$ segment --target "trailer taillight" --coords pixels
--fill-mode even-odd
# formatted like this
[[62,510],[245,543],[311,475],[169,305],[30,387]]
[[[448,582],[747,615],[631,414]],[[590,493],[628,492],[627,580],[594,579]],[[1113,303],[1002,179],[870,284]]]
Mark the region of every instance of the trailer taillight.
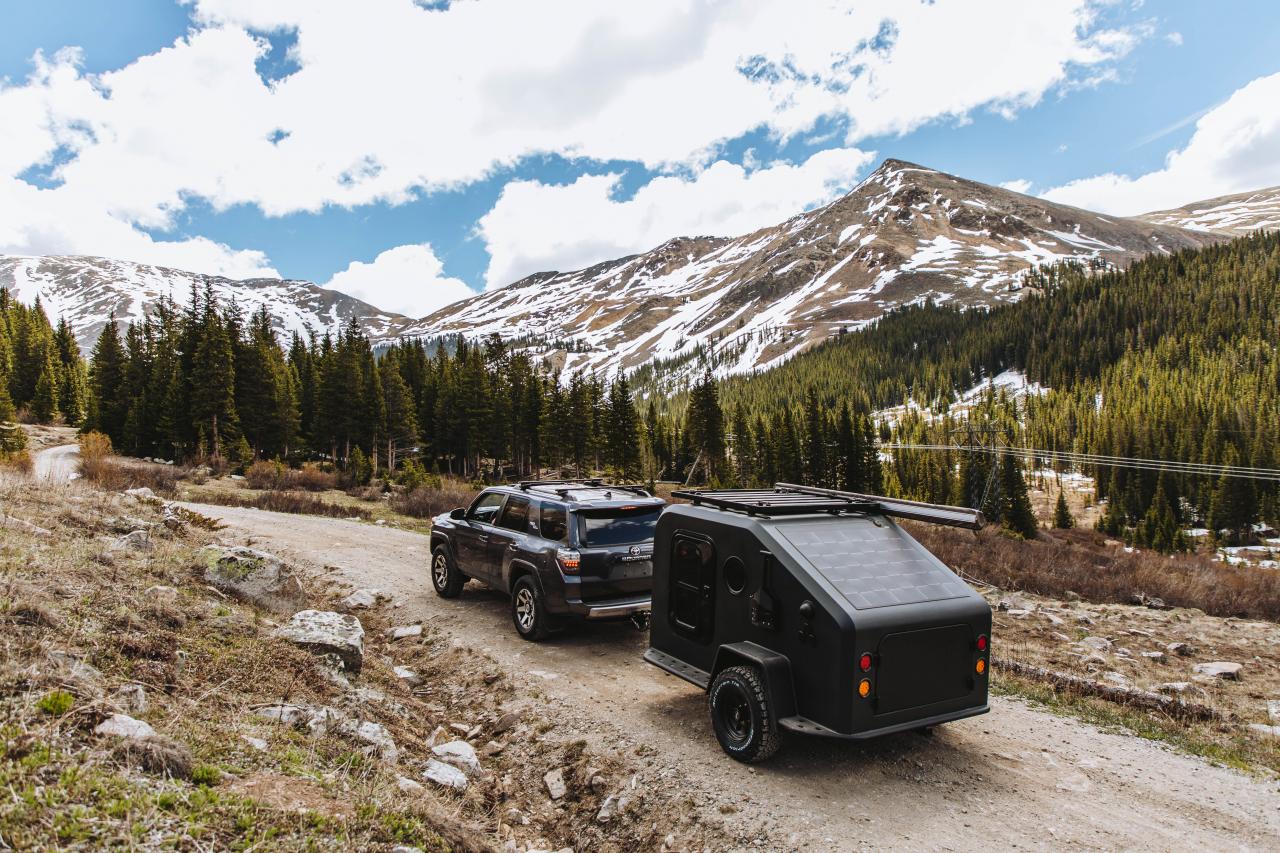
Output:
[[871,688],[870,679],[864,678],[859,683],[858,690],[860,697],[865,698],[869,696]]
[[987,635],[980,635],[977,639],[976,644],[977,650],[981,652],[987,651],[989,641]]
[[862,653],[859,664],[862,672],[868,672],[871,670],[873,663],[873,659],[871,653]]
[[975,666],[975,670],[978,675],[982,675],[985,671],[986,667],[986,661],[980,657],[976,662]]

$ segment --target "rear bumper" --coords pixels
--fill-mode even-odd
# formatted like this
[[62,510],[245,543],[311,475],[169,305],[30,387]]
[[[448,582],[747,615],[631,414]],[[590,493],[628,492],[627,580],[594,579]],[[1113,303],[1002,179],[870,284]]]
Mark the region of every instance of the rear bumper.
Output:
[[648,594],[624,598],[589,602],[572,599],[566,599],[565,608],[568,613],[581,616],[588,620],[603,620],[627,617],[638,613],[649,612],[652,606],[652,596]]
[[960,709],[936,715],[911,720],[873,729],[850,733],[840,733],[818,723],[799,716],[782,718],[778,722],[781,727],[796,732],[848,740],[864,740],[953,721],[988,713],[990,709],[989,704]]

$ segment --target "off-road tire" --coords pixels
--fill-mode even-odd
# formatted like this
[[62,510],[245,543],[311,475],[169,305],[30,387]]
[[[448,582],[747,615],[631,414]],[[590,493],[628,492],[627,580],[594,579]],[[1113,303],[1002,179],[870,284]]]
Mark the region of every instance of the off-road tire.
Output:
[[517,579],[512,589],[511,600],[511,610],[513,623],[520,637],[531,642],[538,642],[547,638],[552,632],[555,626],[553,618],[547,611],[545,598],[538,584],[532,576],[526,574]]
[[443,598],[455,598],[459,596],[467,580],[466,576],[458,568],[446,546],[442,544],[437,546],[432,553],[431,576],[433,587],[438,595]]
[[773,756],[781,744],[776,722],[772,717],[763,678],[757,668],[750,666],[734,666],[722,670],[714,679],[708,693],[708,702],[713,728],[723,750],[733,759],[746,763],[762,762]]

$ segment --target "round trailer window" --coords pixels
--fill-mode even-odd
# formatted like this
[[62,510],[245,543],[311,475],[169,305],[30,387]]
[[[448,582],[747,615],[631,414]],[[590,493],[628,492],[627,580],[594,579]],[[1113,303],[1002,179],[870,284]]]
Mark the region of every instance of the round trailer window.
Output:
[[739,558],[731,557],[725,561],[723,568],[723,575],[726,586],[729,592],[734,595],[739,595],[743,593],[747,584],[747,574],[745,565]]

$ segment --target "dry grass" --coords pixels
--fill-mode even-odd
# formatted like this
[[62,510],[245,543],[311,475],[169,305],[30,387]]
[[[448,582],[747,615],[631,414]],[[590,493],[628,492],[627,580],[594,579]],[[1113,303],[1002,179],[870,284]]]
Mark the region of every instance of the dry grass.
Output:
[[479,492],[471,485],[452,480],[445,480],[440,488],[421,486],[410,492],[396,495],[391,499],[392,508],[399,513],[416,518],[430,518],[449,511],[455,508],[468,506]]
[[909,525],[913,535],[946,564],[970,578],[1007,590],[1022,590],[1063,599],[1069,592],[1093,602],[1132,603],[1137,596],[1157,597],[1170,606],[1197,608],[1211,615],[1280,621],[1280,572],[1216,563],[1199,555],[1165,556],[1150,552],[1127,553],[1092,530],[1043,531],[1036,541],[1015,540],[989,529],[977,534],[925,525]]
[[34,462],[31,453],[26,449],[8,452],[0,451],[0,469],[5,469],[23,475],[30,475],[34,468]]
[[178,482],[190,473],[185,469],[131,458],[113,456],[110,438],[101,433],[91,432],[79,436],[80,452],[78,466],[80,475],[88,482],[106,491],[122,491],[126,489],[146,487],[158,494],[170,497],[176,495]]
[[306,463],[299,469],[293,469],[278,461],[259,460],[251,465],[245,472],[246,482],[250,488],[258,490],[301,490],[315,492],[331,490],[337,487],[338,478],[336,473],[323,470],[317,463]]
[[368,521],[373,515],[366,509],[333,503],[304,492],[270,490],[250,497],[228,491],[209,490],[200,494],[200,501],[228,506],[247,507],[276,512],[313,515],[337,518],[348,518],[357,517]]

